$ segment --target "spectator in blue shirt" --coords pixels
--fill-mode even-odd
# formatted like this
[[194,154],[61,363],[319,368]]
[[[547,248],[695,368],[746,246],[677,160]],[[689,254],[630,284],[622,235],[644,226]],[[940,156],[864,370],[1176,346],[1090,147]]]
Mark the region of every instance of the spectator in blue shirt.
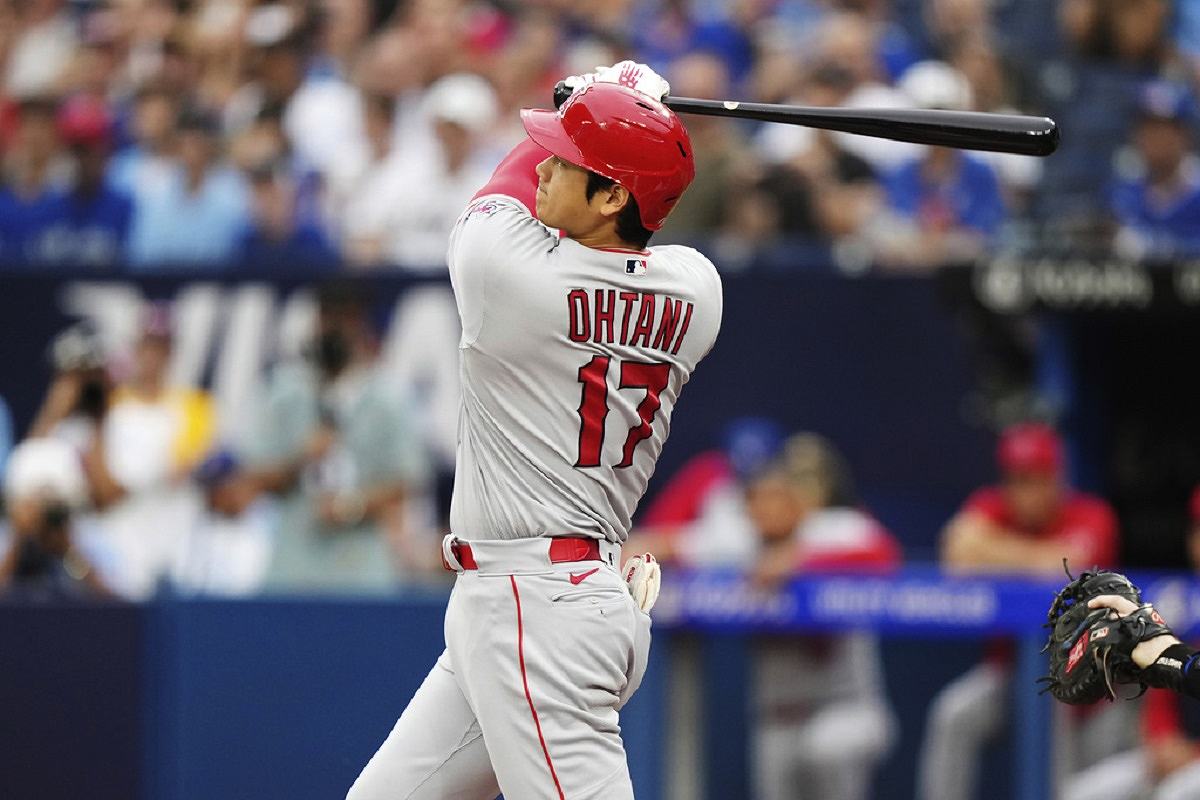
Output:
[[249,200],[246,186],[241,174],[221,161],[218,119],[212,114],[199,108],[182,111],[178,123],[178,162],[163,180],[135,187],[135,212],[130,244],[131,263],[135,269],[149,269],[167,266],[215,266],[227,264],[236,259],[240,242],[246,228]]
[[134,100],[128,127],[132,140],[112,157],[109,166],[109,183],[133,197],[136,189],[168,180],[175,164],[172,155],[175,144],[176,123],[179,115],[177,98],[162,85],[152,84],[139,90]]
[[26,240],[26,259],[39,265],[54,264],[93,267],[114,265],[123,260],[132,216],[132,203],[127,195],[111,187],[106,179],[112,134],[112,119],[102,103],[94,98],[82,95],[66,100],[58,112],[57,125],[60,138],[74,156],[75,180],[71,189],[55,193],[45,224]]
[[243,236],[241,243],[240,261],[245,266],[262,269],[283,270],[294,268],[332,270],[338,265],[339,257],[318,224],[298,209],[296,182],[288,176],[282,166],[267,164],[254,169],[251,174],[253,205],[253,223]]
[[637,58],[662,73],[679,59],[698,52],[718,58],[723,62],[733,82],[738,83],[748,76],[753,66],[755,45],[749,32],[766,9],[752,4],[735,5],[724,14],[707,14],[695,11],[688,0],[669,0],[656,9],[653,15],[632,26],[632,46]]
[[1195,118],[1195,102],[1187,86],[1166,81],[1151,81],[1139,93],[1139,118],[1131,140],[1140,162],[1116,180],[1112,195],[1112,211],[1119,225],[1116,244],[1119,251],[1128,256],[1165,258],[1200,254],[1200,162],[1194,150],[1190,126]]
[[30,250],[37,236],[52,220],[57,210],[60,192],[68,182],[69,164],[61,151],[55,123],[55,102],[47,98],[31,98],[22,102],[18,110],[16,127],[9,150],[4,154],[3,179],[0,183],[0,265],[11,267],[28,264],[32,260]]
[[987,236],[995,234],[1005,214],[994,171],[988,164],[959,150],[932,147],[925,157],[905,164],[891,176],[888,187],[889,201],[893,208],[927,230],[947,230],[962,228]]
[[[998,231],[1005,217],[1005,207],[995,171],[985,161],[956,149],[929,147],[923,155],[900,166],[886,181],[888,204],[898,220],[901,232],[884,245],[884,260],[904,264],[936,265],[971,259],[979,255]],[[919,108],[969,110],[973,102],[969,84],[961,73],[944,63],[928,61],[912,66],[901,82],[901,88]]]

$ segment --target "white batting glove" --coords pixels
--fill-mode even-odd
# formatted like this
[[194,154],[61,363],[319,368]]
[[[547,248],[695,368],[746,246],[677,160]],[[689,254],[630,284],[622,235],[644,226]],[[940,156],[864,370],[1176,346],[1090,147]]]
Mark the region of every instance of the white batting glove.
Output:
[[633,598],[643,612],[648,614],[653,607],[659,595],[661,583],[661,574],[660,565],[649,552],[631,557],[624,563],[623,575],[628,588]]
[[669,95],[670,89],[669,83],[646,65],[629,60],[625,60],[611,66],[599,66],[594,72],[565,78],[563,83],[573,92],[595,82],[614,83],[632,88],[660,102]]

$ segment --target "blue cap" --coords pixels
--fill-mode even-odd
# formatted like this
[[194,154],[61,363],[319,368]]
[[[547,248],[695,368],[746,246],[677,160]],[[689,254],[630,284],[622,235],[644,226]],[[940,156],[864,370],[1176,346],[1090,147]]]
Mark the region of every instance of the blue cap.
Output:
[[193,471],[193,479],[205,489],[210,489],[218,485],[235,473],[239,465],[238,460],[232,452],[226,449],[217,449],[210,453]]
[[785,436],[784,428],[772,419],[760,417],[743,417],[732,420],[725,428],[723,434],[723,448],[735,475],[740,480],[747,480],[754,477],[765,469],[780,453]]
[[1189,87],[1179,82],[1167,80],[1151,80],[1142,85],[1138,94],[1138,110],[1143,118],[1154,118],[1186,123],[1194,119],[1196,111],[1195,99]]

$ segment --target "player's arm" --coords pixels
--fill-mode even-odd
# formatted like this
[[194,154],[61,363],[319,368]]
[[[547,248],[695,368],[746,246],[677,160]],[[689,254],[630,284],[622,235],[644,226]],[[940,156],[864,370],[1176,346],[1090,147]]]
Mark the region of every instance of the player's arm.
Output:
[[[1141,677],[1151,686],[1169,689],[1200,700],[1200,653],[1184,644],[1170,632],[1137,643],[1129,656],[1141,671]],[[1108,608],[1122,618],[1138,611],[1140,607],[1126,598],[1115,595],[1103,595],[1089,601],[1089,608]]]
[[942,562],[946,567],[961,571],[980,571],[1007,570],[1052,572],[1060,569],[1064,555],[1072,563],[1090,563],[1090,550],[1077,544],[1058,541],[1040,542],[1012,533],[977,511],[968,509],[960,513],[948,524],[942,539]]
[[317,500],[317,515],[324,523],[335,526],[352,526],[368,521],[377,522],[393,509],[403,503],[406,496],[406,486],[402,481],[378,483],[361,490],[352,490],[323,494]]
[[530,213],[536,215],[535,205],[538,180],[536,168],[539,163],[547,158],[549,153],[531,140],[527,139],[517,145],[498,166],[489,180],[473,197],[472,204],[480,198],[492,195],[501,195],[513,198],[523,205]]
[[752,582],[761,586],[774,586],[798,573],[845,572],[879,572],[893,569],[901,563],[902,558],[899,546],[892,535],[872,520],[863,524],[859,529],[849,533],[842,541],[815,544],[787,541],[766,550],[752,574]]

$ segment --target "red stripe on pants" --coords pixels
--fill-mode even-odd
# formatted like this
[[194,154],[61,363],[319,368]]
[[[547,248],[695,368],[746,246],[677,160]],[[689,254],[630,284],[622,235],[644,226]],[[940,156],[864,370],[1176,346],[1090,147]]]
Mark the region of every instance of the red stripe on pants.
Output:
[[514,575],[509,575],[516,604],[518,635],[518,652],[520,668],[524,691],[537,732],[538,738],[548,767],[560,800],[566,800],[553,764],[543,734],[539,719],[530,693],[523,651],[523,625],[519,592]]

